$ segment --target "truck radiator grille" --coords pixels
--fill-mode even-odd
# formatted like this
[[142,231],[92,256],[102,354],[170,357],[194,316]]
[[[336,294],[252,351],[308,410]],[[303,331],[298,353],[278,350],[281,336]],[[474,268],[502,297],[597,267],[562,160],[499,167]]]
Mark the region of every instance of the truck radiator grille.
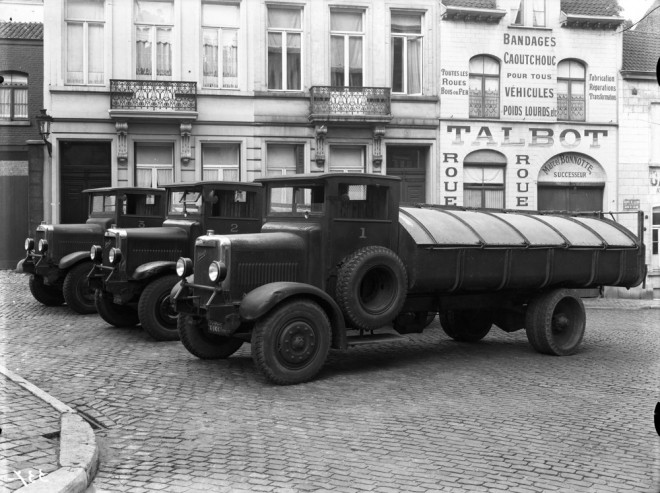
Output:
[[130,259],[127,260],[133,265],[137,266],[154,261],[177,261],[180,256],[181,258],[182,252],[180,249],[134,249],[130,251]]
[[57,252],[52,252],[61,257],[70,253],[80,251],[90,251],[92,239],[87,239],[80,241],[62,241],[57,243]]
[[246,292],[266,283],[281,281],[296,281],[299,263],[295,262],[254,262],[252,263],[238,263],[236,275],[237,285]]
[[211,283],[208,277],[208,269],[210,264],[215,260],[219,260],[219,253],[215,247],[201,246],[195,246],[194,271],[194,282],[200,284],[209,285]]

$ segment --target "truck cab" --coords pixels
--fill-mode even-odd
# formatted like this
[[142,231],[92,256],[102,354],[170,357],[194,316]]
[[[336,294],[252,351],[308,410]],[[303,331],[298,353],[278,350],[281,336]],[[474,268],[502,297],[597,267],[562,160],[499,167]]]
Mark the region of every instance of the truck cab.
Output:
[[92,267],[89,257],[89,245],[100,242],[105,231],[112,227],[147,227],[161,224],[165,216],[165,189],[113,187],[90,189],[82,191],[88,196],[89,212],[87,221],[83,224],[47,224],[43,222],[37,227],[35,237],[25,239],[26,257],[19,263],[17,271],[30,275],[30,290],[35,299],[48,306],[60,305],[66,302],[71,309],[82,314],[95,312],[94,293],[89,289],[87,276]]
[[136,325],[139,321],[145,330],[157,340],[171,340],[178,339],[175,316],[168,301],[169,292],[178,280],[175,274],[175,263],[180,256],[191,254],[196,238],[206,232],[229,233],[237,234],[258,231],[261,226],[261,184],[237,182],[197,182],[166,185],[166,217],[160,226],[145,228],[110,228],[105,234],[104,243],[92,247],[91,256],[96,265],[90,275],[90,284],[95,290],[95,301],[98,312],[105,321],[114,326]]

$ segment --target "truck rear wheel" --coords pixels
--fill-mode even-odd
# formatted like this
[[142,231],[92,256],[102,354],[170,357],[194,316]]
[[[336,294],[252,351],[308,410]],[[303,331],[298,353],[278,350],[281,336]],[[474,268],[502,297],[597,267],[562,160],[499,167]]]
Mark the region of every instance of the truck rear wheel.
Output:
[[113,303],[112,299],[105,296],[100,290],[95,290],[95,306],[98,313],[104,321],[116,327],[129,327],[137,325],[139,322],[139,318],[136,310],[130,306],[120,305]]
[[47,306],[58,306],[64,304],[64,297],[61,289],[57,287],[45,284],[43,276],[31,275],[29,279],[29,289],[34,298],[41,303]]
[[63,295],[66,302],[69,307],[76,312],[82,314],[88,314],[96,312],[94,297],[94,291],[90,289],[87,276],[92,268],[92,262],[82,262],[69,270],[64,280],[63,287]]
[[443,331],[450,337],[455,340],[461,342],[468,342],[472,343],[477,342],[484,338],[489,332],[492,326],[492,316],[488,311],[482,310],[473,311],[463,310],[449,310],[440,313],[440,320]]
[[177,328],[177,314],[170,301],[170,293],[172,289],[180,280],[177,275],[167,275],[151,281],[143,291],[140,296],[138,304],[138,316],[144,330],[156,340],[163,341],[179,340],[179,332]]
[[339,269],[336,290],[336,299],[345,316],[355,328],[371,330],[378,328],[391,322],[399,313],[407,296],[407,276],[405,267],[397,255],[392,251],[386,248],[377,246],[371,246],[360,249],[345,259]]
[[207,331],[207,320],[187,314],[180,313],[178,316],[178,329],[181,341],[186,349],[195,356],[201,359],[226,359],[237,351],[242,346],[243,341],[233,338],[212,334]]
[[586,317],[584,305],[581,299],[574,291],[566,289],[557,289],[539,295],[530,302],[527,308],[525,323],[526,334],[530,343],[535,350],[541,353],[562,356],[575,353],[583,338],[586,324]]
[[252,357],[257,367],[271,382],[282,385],[301,383],[312,379],[320,370],[324,364],[329,351],[331,339],[331,327],[328,317],[322,308],[315,302],[303,299],[286,302],[272,310],[256,323],[252,333]]

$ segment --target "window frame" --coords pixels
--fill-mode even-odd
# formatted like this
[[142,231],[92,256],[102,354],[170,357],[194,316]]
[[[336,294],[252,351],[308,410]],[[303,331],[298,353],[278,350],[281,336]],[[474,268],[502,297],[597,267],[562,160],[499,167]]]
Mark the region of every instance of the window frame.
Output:
[[[240,90],[240,62],[241,52],[240,31],[241,25],[240,21],[241,11],[241,3],[236,1],[223,1],[203,0],[201,4],[202,13],[201,16],[201,34],[202,38],[201,63],[201,86],[203,89],[226,90]],[[216,30],[218,42],[217,58],[216,62],[218,71],[218,86],[206,85],[205,80],[206,75],[204,72],[204,35],[207,30]],[[224,32],[234,32],[236,39],[236,84],[232,86],[225,85],[225,80],[223,76],[224,70],[224,59],[222,50],[225,46],[222,43]],[[204,5],[221,5],[235,7],[238,9],[238,20],[236,25],[220,23],[219,24],[205,23],[203,14]]]
[[[268,91],[287,92],[300,92],[304,90],[304,39],[305,11],[303,6],[276,5],[266,4],[266,17],[268,20],[268,13],[270,9],[277,10],[285,10],[298,11],[300,14],[300,28],[293,28],[269,27],[267,19],[266,26],[266,83]],[[300,65],[299,84],[300,88],[296,89],[292,89],[288,88],[288,58],[287,54],[288,46],[287,40],[289,34],[297,34],[300,38]],[[281,88],[271,88],[269,85],[269,76],[268,78],[270,64],[269,53],[269,36],[272,34],[280,34],[281,42],[280,48],[281,52]]]
[[[229,141],[207,141],[201,143],[201,152],[200,156],[201,160],[201,180],[206,181],[204,174],[205,170],[214,170],[223,175],[225,170],[236,170],[238,176],[237,180],[225,180],[224,177],[208,181],[241,181],[241,159],[242,149],[241,142]],[[221,147],[223,146],[235,146],[237,149],[237,161],[235,165],[230,165],[212,164],[206,165],[204,161],[204,149],[211,147]]]
[[[174,67],[175,13],[175,0],[133,0],[134,13],[133,14],[133,31],[135,38],[133,45],[133,49],[135,54],[134,69],[135,78],[138,80],[161,81],[173,81]],[[167,3],[171,5],[171,23],[156,23],[152,22],[138,21],[138,2],[147,3],[158,2],[163,3]],[[139,27],[146,27],[150,28],[149,41],[151,44],[151,74],[138,74],[138,47],[137,49],[138,37],[137,35]],[[159,28],[169,28],[171,33],[170,48],[170,60],[169,75],[158,75],[158,67],[157,36]]]
[[[333,78],[332,69],[332,41],[333,37],[343,39],[344,45],[343,61],[344,65],[344,80],[342,85],[336,87],[364,87],[365,80],[366,30],[365,32],[366,16],[364,10],[340,8],[331,8],[330,13],[330,48],[331,52],[330,57],[330,80],[331,86],[335,86],[332,82]],[[362,31],[332,31],[332,15],[336,13],[342,13],[359,14],[362,19]],[[351,38],[357,39],[361,39],[361,85],[357,86],[350,85],[350,42]]]
[[[424,36],[425,12],[402,10],[392,10],[390,13],[390,35],[391,51],[390,55],[391,69],[390,73],[391,81],[390,85],[392,94],[411,95],[422,95],[424,91]],[[420,43],[419,54],[419,92],[409,92],[408,81],[408,41],[412,39],[419,39]],[[392,16],[399,15],[420,16],[420,33],[392,33]],[[400,38],[403,40],[402,61],[402,68],[403,90],[400,92],[394,90],[394,38]]]
[[[498,72],[497,76],[490,74],[486,74],[484,70],[480,73],[469,71],[469,82],[474,78],[481,78],[481,97],[480,95],[481,102],[480,106],[481,110],[481,115],[476,115],[472,113],[472,102],[473,96],[471,93],[471,83],[468,87],[469,96],[469,119],[485,118],[500,119],[501,115],[501,75],[502,65],[499,59],[493,56],[485,54],[472,56],[469,61],[471,65],[472,60],[479,58],[488,58],[496,62],[498,67]],[[496,80],[498,89],[497,96],[497,114],[494,116],[490,116],[486,115],[486,100],[487,96],[486,91],[486,80]]]
[[[65,39],[65,49],[66,59],[64,65],[64,85],[103,86],[106,82],[106,63],[105,59],[106,41],[105,15],[106,1],[102,0],[103,20],[92,20],[74,17],[68,18],[68,1],[64,4],[64,18],[66,38]],[[83,30],[82,37],[82,55],[82,72],[83,78],[82,82],[77,82],[69,80],[69,73],[68,68],[70,39],[69,38],[69,25],[82,25]],[[89,82],[89,75],[90,45],[89,31],[90,25],[101,26],[102,52],[98,55],[101,61],[102,74],[100,82]]]
[[[305,173],[305,164],[306,160],[305,143],[300,141],[269,141],[265,143],[266,148],[265,165],[265,172],[264,176],[287,176]],[[294,156],[294,167],[281,167],[275,166],[271,168],[269,164],[269,152],[269,147],[274,146],[288,146],[293,148]],[[277,170],[281,173],[276,174]],[[288,171],[293,171],[293,173],[289,173]]]
[[[175,143],[171,141],[136,141],[134,144],[135,165],[134,166],[134,186],[158,187],[158,170],[171,170],[171,180],[169,183],[176,183],[175,166]],[[164,147],[166,146],[170,147],[171,151],[171,165],[165,165],[161,164],[153,165],[138,164],[138,148],[157,147]],[[138,169],[142,170],[147,169],[151,169],[151,185],[138,185]]]
[[[546,0],[519,0],[519,4],[518,8],[513,8],[509,11],[511,16],[510,21],[510,26],[516,26],[540,28],[548,28],[548,20],[547,16],[548,12]],[[538,13],[542,13],[543,19],[543,23],[537,23],[536,18]],[[537,9],[538,2],[542,2],[542,10]]]
[[[29,122],[30,116],[29,83],[29,74],[25,72],[10,70],[5,71],[0,71],[0,75],[5,76],[5,81],[0,87],[0,92],[8,91],[9,95],[9,117],[4,117],[0,116],[0,121],[5,122]],[[7,77],[18,76],[25,78],[25,84],[17,83],[7,82]],[[20,91],[25,93],[25,103],[16,103],[16,92]],[[18,105],[25,105],[25,116],[16,116]]]
[[[557,67],[557,121],[586,122],[587,104],[586,92],[587,72],[587,65],[580,60],[572,58],[567,58],[558,62]],[[583,114],[582,118],[573,118],[571,114],[571,110],[573,99],[573,83],[579,83],[581,82],[583,86],[582,97],[582,106]],[[566,118],[562,118],[560,115],[559,106],[559,92],[558,87],[560,82],[566,82],[568,89],[566,95]],[[584,74],[584,78],[570,77],[570,62],[574,62],[582,66]],[[563,63],[569,63],[569,77],[559,77],[559,66]]]

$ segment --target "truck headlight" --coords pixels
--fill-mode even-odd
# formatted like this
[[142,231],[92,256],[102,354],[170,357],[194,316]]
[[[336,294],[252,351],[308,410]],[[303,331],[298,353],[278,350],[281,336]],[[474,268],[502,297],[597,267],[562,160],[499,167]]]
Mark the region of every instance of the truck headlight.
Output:
[[176,267],[176,275],[184,279],[193,273],[193,263],[191,259],[182,257],[177,260]]
[[97,263],[101,263],[102,261],[102,247],[98,245],[95,245],[91,247],[90,253],[90,257],[93,262]]
[[218,261],[213,261],[209,266],[208,270],[209,278],[213,283],[218,283],[225,279],[227,274],[227,270],[226,266],[224,262]]
[[121,250],[118,248],[112,248],[109,253],[108,258],[109,262],[113,265],[117,265],[121,261],[122,255]]
[[33,250],[34,250],[35,244],[34,240],[35,239],[27,237],[29,238],[26,238],[24,246],[26,251],[29,252]]
[[44,239],[40,239],[38,245],[38,251],[42,253],[45,253],[48,249],[48,241]]

